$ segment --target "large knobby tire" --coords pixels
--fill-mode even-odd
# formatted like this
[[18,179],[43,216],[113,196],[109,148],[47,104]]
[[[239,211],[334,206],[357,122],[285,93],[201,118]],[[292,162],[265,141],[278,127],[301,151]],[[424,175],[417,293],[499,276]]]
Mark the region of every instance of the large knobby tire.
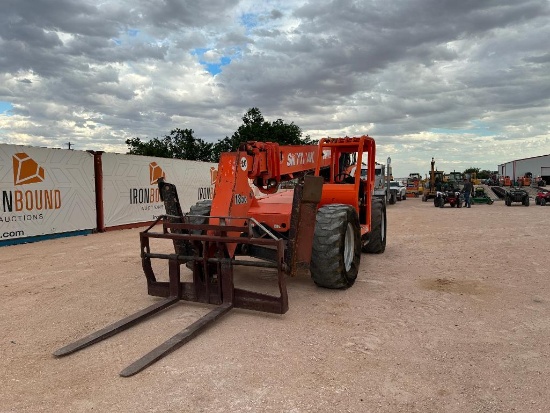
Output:
[[372,200],[371,223],[371,230],[369,234],[369,242],[363,249],[364,252],[371,253],[382,253],[385,251],[386,243],[386,205],[380,200],[374,199]]
[[344,289],[352,286],[357,277],[360,262],[361,250],[361,242],[359,218],[354,208],[348,205],[340,204],[330,204],[319,208],[317,212],[310,269],[312,278],[315,284],[321,287],[336,289]]
[[[191,216],[189,219],[189,223],[196,224],[206,224],[208,220],[208,215],[209,217],[211,212],[212,200],[203,200],[198,202],[194,205],[190,207],[189,216]],[[196,232],[198,235],[198,231],[193,231]]]
[[[210,215],[212,202],[211,200],[203,200],[198,202],[194,205],[190,207],[189,215],[191,216],[188,222],[194,224],[206,224],[208,220],[208,216]],[[186,240],[183,242],[186,253],[186,255],[194,255],[194,248],[192,243]],[[201,235],[200,231],[195,230],[190,233],[197,235]],[[201,255],[201,251],[198,251],[198,255]]]

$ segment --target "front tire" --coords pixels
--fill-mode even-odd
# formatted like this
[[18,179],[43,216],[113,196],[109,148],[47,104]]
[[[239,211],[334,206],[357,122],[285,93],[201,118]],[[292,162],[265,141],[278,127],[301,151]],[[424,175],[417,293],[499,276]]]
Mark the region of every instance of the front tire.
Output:
[[[208,220],[211,213],[212,201],[210,200],[203,200],[198,202],[190,207],[188,222],[192,224],[197,224],[199,225],[208,223]],[[188,255],[194,255],[194,247],[192,243],[186,240],[182,242],[185,246]],[[197,230],[189,232],[196,235],[205,235]],[[189,262],[187,264],[188,268],[192,269]],[[201,255],[202,252],[199,250],[197,255]]]
[[371,209],[371,230],[369,234],[369,242],[363,249],[364,252],[369,253],[382,253],[385,251],[386,243],[386,208],[383,202],[373,199]]
[[[190,214],[189,222],[192,224],[205,224],[208,220],[208,216],[210,216],[212,204],[212,200],[203,200],[198,202],[194,205],[190,207],[189,216]],[[198,217],[192,217],[196,215]]]
[[312,278],[315,284],[321,287],[335,289],[345,289],[353,285],[357,277],[360,262],[361,250],[360,223],[357,213],[352,206],[340,204],[330,204],[319,208],[317,212],[310,269]]

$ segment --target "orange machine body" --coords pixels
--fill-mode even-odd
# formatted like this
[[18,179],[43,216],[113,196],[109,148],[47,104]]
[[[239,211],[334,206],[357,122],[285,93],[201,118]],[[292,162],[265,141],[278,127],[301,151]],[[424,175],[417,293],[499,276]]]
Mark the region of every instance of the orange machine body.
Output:
[[[369,168],[367,181],[356,180],[352,183],[345,183],[341,173],[350,165],[345,160],[351,155],[360,160],[366,155],[370,166],[375,164],[375,140],[369,136],[321,139],[318,145],[284,146],[267,142],[249,142],[241,147],[238,152],[224,153],[220,159],[212,203],[210,223],[214,225],[221,225],[220,217],[230,217],[231,222],[226,222],[226,225],[244,225],[245,218],[252,218],[280,234],[289,231],[292,212],[293,190],[279,189],[279,184],[307,174],[324,177],[321,197],[318,207],[328,204],[340,203],[353,206],[360,218],[362,236],[371,230],[371,214],[366,212],[371,210],[373,189],[374,181],[374,168]],[[263,195],[256,197],[250,185],[250,179]],[[233,255],[235,246],[231,246],[228,251]]]

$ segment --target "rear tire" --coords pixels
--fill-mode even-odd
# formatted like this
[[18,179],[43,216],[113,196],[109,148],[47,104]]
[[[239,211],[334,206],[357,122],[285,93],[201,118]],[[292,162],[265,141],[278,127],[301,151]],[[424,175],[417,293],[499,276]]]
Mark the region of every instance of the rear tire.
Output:
[[371,216],[371,231],[369,235],[369,242],[362,250],[367,253],[382,253],[385,251],[386,243],[386,208],[383,202],[382,202],[373,198]]
[[344,289],[352,286],[357,277],[360,262],[361,250],[361,242],[359,218],[354,208],[348,205],[340,204],[330,204],[319,208],[317,212],[310,269],[312,278],[315,284],[321,287],[335,289]]
[[546,204],[546,198],[545,200],[544,198],[540,200],[540,204],[541,206],[545,206]]

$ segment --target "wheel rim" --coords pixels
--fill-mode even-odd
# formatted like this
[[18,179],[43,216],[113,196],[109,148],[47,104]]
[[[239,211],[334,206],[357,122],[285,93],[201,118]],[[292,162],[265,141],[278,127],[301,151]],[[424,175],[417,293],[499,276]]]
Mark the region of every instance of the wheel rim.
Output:
[[351,223],[348,223],[345,235],[344,248],[344,258],[345,270],[348,271],[350,270],[353,263],[354,256],[355,250],[355,246],[354,229]]

